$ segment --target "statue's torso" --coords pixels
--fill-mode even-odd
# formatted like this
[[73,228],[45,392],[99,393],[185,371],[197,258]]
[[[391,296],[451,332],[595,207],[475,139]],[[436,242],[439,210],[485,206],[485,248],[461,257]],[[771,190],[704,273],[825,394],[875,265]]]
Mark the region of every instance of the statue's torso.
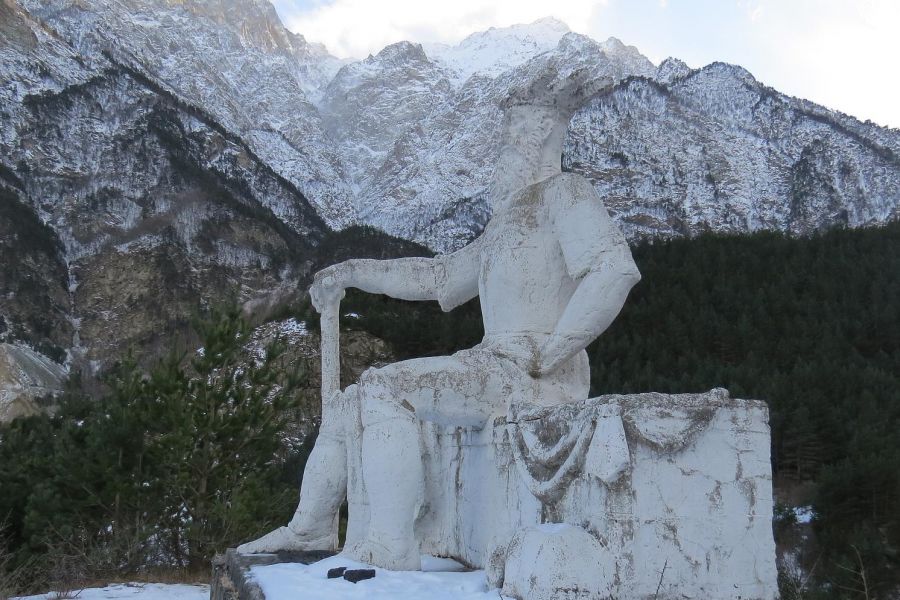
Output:
[[480,254],[479,289],[486,339],[525,335],[539,340],[553,332],[557,322],[577,286],[568,273],[560,244],[551,220],[546,189],[553,182],[551,178],[520,190],[503,211],[494,216],[484,231]]

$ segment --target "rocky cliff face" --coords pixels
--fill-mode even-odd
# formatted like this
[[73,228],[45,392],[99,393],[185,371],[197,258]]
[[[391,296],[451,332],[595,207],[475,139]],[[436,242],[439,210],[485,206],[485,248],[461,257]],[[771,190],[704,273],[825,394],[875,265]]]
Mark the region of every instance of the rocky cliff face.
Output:
[[583,68],[610,86],[631,75],[652,75],[655,70],[652,64],[632,47],[626,47],[615,39],[599,44],[588,38],[574,33],[566,33],[551,50],[540,54],[495,77],[489,76],[497,69],[489,68],[474,73],[458,87],[450,87],[444,94],[432,93],[431,110],[421,118],[411,121],[386,155],[370,168],[370,178],[359,193],[360,218],[398,236],[419,241],[443,251],[457,248],[479,233],[491,212],[485,194],[493,169],[493,161],[498,152],[502,116],[498,105],[508,94],[510,89],[533,79],[546,64],[552,64],[563,74]]
[[306,197],[327,225],[338,228],[360,221],[440,250],[455,249],[480,231],[490,211],[483,196],[493,167],[500,122],[496,102],[529,78],[536,65],[551,60],[565,69],[587,68],[609,82],[609,92],[574,118],[566,153],[566,168],[585,174],[610,198],[614,214],[632,236],[689,234],[706,229],[736,231],[772,228],[804,233],[843,222],[854,227],[896,217],[899,134],[781,94],[760,84],[739,67],[716,64],[694,71],[673,58],[656,68],[635,49],[613,39],[600,43],[575,34],[553,19],[473,34],[455,46],[401,42],[361,61],[338,61],[322,47],[286,30],[267,0],[169,2],[165,0],[20,0],[32,19],[70,45],[67,52],[95,66],[105,56],[147,78],[183,102],[201,108]]
[[655,77],[633,77],[619,84],[577,114],[571,124],[565,154],[565,167],[590,177],[630,237],[689,235],[704,231],[745,232],[766,229],[803,234],[834,226],[869,226],[900,218],[900,134],[776,92],[760,83],[741,67],[718,63],[694,71],[671,58],[660,66]]
[[124,67],[111,64],[86,82],[62,91],[25,97],[24,119],[17,125],[17,144],[8,148],[22,182],[19,192],[52,228],[60,240],[68,271],[68,288],[74,333],[71,348],[83,348],[89,361],[125,351],[131,344],[145,344],[184,318],[199,297],[214,302],[274,287],[308,274],[309,254],[328,229],[299,192],[254,155],[248,146],[199,111],[186,107]]
[[179,99],[203,110],[230,132],[241,137],[261,160],[303,192],[329,226],[343,227],[352,221],[353,212],[340,157],[333,152],[332,144],[323,131],[316,108],[311,101],[339,67],[341,62],[328,54],[325,49],[285,30],[268,0],[194,0],[186,2],[163,0],[20,0],[23,7],[66,40],[80,56],[92,61],[104,54],[148,78]]
[[96,371],[133,348],[140,356],[151,357],[170,343],[174,332],[183,332],[199,305],[243,301],[284,288],[291,289],[310,272],[316,247],[330,230],[301,192],[256,155],[250,145],[198,107],[189,104],[141,73],[105,54],[82,55],[17,6],[4,2],[1,6],[0,54],[3,74],[0,140],[0,252],[2,256],[0,320],[0,340],[11,345],[6,355],[18,356],[12,347],[37,350],[63,366]]

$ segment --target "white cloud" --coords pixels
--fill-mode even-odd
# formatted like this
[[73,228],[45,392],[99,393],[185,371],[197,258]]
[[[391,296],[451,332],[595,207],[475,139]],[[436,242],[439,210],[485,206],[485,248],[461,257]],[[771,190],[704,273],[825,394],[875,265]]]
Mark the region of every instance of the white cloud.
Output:
[[376,53],[386,45],[402,40],[455,43],[471,33],[493,27],[500,27],[529,22],[548,16],[554,16],[568,24],[572,30],[585,33],[592,16],[607,1],[589,0],[559,0],[549,3],[545,0],[454,0],[450,2],[422,0],[336,0],[300,14],[288,15],[286,24],[289,29],[301,33],[310,40],[324,43],[331,53],[341,57],[361,58],[371,53]]
[[900,80],[897,76],[897,61],[900,57],[900,3],[893,0],[796,0],[787,3],[768,0],[757,24],[756,41],[759,66],[755,75],[780,91],[803,97],[858,117],[884,125],[900,127]]

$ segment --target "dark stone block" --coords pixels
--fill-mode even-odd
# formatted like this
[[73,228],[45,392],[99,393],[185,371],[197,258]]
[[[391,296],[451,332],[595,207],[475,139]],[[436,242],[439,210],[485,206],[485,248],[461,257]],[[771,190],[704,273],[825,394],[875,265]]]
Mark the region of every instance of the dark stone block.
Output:
[[327,578],[330,579],[338,578],[343,576],[345,571],[346,571],[346,567],[337,567],[328,570],[327,574]]
[[364,580],[374,578],[377,572],[373,569],[354,569],[354,570],[346,570],[343,576],[345,580],[355,583]]

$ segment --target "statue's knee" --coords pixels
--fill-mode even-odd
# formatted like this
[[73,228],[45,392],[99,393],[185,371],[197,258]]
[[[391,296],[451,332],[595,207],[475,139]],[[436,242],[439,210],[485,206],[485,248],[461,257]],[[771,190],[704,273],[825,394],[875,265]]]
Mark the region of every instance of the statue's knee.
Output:
[[363,399],[377,397],[382,397],[386,399],[400,395],[397,389],[403,386],[398,385],[400,373],[391,365],[383,367],[366,369],[360,377],[359,384],[359,394]]
[[380,423],[389,422],[415,422],[415,412],[411,405],[403,399],[394,396],[377,394],[370,395],[362,394],[361,399],[361,421],[364,429]]
[[362,424],[364,428],[383,422],[394,421],[414,421],[413,413],[406,408],[403,403],[389,397],[376,397],[364,398],[361,407]]
[[385,382],[385,378],[383,372],[385,368],[380,368],[370,367],[361,374],[359,381],[359,387],[363,390],[378,386],[383,386]]

